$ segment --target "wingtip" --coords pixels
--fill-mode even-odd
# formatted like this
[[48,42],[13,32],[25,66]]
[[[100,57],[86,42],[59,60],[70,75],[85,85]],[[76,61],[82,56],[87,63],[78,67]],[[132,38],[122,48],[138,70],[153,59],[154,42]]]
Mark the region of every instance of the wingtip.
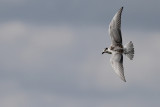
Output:
[[126,82],[126,79],[121,79],[125,82]]
[[123,9],[123,5],[119,10],[119,13],[122,13]]
[[122,10],[123,10],[124,7],[123,6],[119,9]]
[[120,78],[122,79],[120,80],[124,80],[122,81],[126,82],[126,80],[124,76]]

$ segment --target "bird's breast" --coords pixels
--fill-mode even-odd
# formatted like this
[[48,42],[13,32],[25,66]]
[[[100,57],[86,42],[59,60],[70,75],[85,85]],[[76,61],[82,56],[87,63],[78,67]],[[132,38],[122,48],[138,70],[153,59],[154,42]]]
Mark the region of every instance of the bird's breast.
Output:
[[123,47],[122,45],[119,45],[115,46],[110,46],[109,50],[113,52],[123,53],[124,52]]

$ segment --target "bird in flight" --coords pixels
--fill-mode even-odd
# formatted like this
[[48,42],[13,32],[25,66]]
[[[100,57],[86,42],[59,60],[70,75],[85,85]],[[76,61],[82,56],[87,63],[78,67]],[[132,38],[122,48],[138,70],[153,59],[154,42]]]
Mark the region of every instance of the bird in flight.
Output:
[[121,16],[123,9],[123,7],[120,8],[120,9],[115,15],[109,25],[109,33],[111,40],[111,44],[109,48],[105,48],[103,52],[101,53],[103,54],[105,53],[112,54],[111,59],[110,57],[110,62],[112,67],[117,75],[125,82],[126,82],[125,76],[124,76],[123,59],[123,54],[127,56],[130,60],[132,60],[134,56],[134,46],[132,42],[133,41],[131,41],[125,45],[123,46],[122,42],[121,25]]

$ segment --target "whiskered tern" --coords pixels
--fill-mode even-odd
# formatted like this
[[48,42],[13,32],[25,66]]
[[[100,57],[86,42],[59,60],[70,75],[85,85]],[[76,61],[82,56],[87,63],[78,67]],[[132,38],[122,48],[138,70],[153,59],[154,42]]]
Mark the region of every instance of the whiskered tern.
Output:
[[123,7],[121,7],[117,13],[115,15],[111,21],[109,25],[109,33],[111,40],[111,44],[109,48],[105,48],[103,52],[101,53],[103,54],[105,53],[112,54],[111,59],[110,57],[110,62],[112,67],[118,76],[125,82],[126,82],[125,76],[124,76],[123,59],[123,54],[124,54],[131,60],[133,59],[134,55],[134,47],[132,41],[131,41],[125,45],[123,47],[122,41],[121,24],[121,16],[123,9]]

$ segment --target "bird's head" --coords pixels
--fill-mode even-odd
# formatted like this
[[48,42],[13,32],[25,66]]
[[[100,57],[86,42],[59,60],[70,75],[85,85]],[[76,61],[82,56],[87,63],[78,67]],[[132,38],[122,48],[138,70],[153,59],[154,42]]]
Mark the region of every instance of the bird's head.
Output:
[[108,47],[107,49],[106,47],[102,53],[103,55],[105,53],[112,54],[112,53],[108,51]]

